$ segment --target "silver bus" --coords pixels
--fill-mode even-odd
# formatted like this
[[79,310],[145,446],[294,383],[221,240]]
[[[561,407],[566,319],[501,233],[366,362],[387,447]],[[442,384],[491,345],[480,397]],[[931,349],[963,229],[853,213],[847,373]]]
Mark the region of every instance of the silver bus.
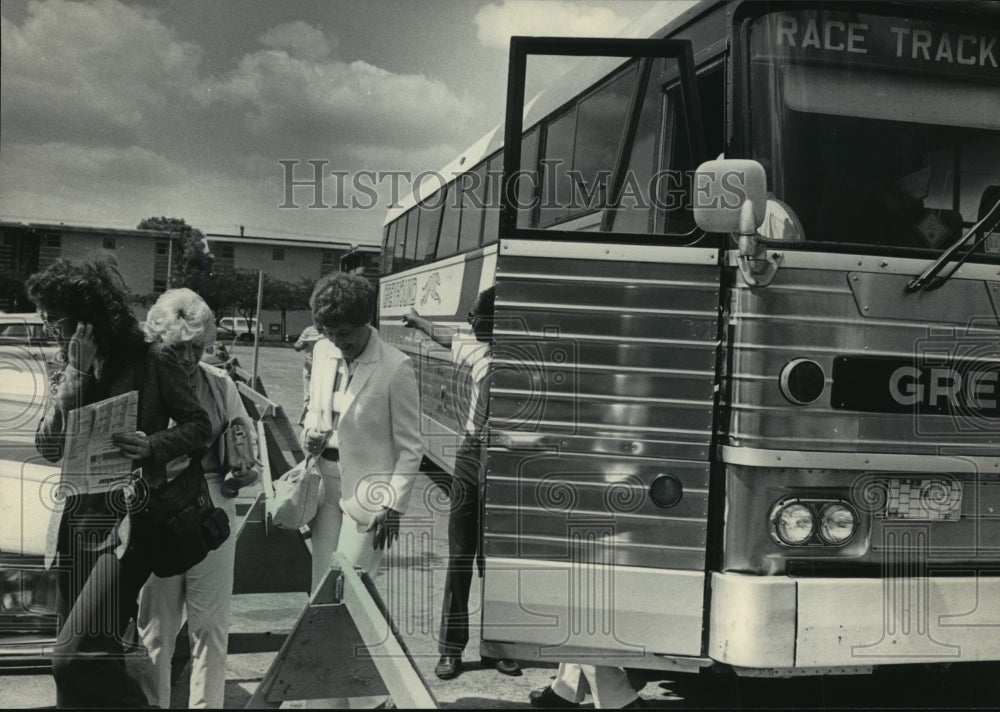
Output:
[[1000,660],[1000,145],[1000,13],[996,3],[706,2],[673,17],[670,3],[657,5],[623,36],[608,39],[512,38],[506,120],[441,171],[450,181],[415,194],[385,220],[380,293],[381,331],[418,361],[427,456],[446,472],[453,467],[464,385],[445,352],[399,321],[410,308],[459,330],[478,291],[496,285],[496,325],[484,494],[483,655],[689,670],[722,665],[748,675],[867,672],[884,665]]

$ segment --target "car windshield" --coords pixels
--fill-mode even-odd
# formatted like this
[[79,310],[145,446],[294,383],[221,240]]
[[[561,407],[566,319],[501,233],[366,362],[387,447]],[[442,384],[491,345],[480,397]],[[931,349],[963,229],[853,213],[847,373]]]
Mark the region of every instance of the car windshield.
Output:
[[[754,157],[767,169],[770,190],[799,216],[807,242],[845,243],[940,251],[953,242],[1000,198],[1000,75],[1000,42],[996,28],[947,26],[916,19],[812,9],[773,13],[756,20],[751,33],[752,134]],[[1000,237],[986,243],[986,250],[1000,256]]]

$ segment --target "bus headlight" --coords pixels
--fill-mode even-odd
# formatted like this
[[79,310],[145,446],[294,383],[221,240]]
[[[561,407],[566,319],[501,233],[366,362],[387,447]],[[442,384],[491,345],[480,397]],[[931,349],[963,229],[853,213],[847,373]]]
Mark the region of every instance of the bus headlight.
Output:
[[816,529],[816,521],[814,512],[809,506],[797,500],[789,500],[777,504],[771,513],[770,520],[772,536],[779,542],[788,546],[798,546],[805,545],[812,537]]
[[825,375],[821,365],[809,359],[799,358],[789,362],[782,368],[779,378],[779,387],[783,396],[792,403],[798,405],[805,405],[816,401],[823,393],[825,386]]
[[854,510],[844,502],[832,502],[825,505],[821,510],[819,516],[819,536],[827,544],[837,546],[845,544],[853,538],[858,526],[858,518]]

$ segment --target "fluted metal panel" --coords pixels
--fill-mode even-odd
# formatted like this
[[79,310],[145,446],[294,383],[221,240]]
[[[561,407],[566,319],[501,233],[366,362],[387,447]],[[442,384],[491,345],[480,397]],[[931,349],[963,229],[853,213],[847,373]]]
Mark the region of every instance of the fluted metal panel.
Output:
[[[582,552],[571,551],[572,533],[591,525],[614,551],[616,565],[695,570],[704,569],[708,492],[708,458],[712,436],[718,339],[719,267],[680,248],[675,262],[665,261],[663,248],[649,248],[648,259],[602,259],[602,246],[588,246],[585,255],[569,248],[562,257],[545,248],[532,255],[530,243],[522,243],[513,255],[499,250],[497,277],[497,319],[490,413],[492,436],[487,473],[485,547],[487,556],[563,561],[577,560]],[[671,477],[683,490],[679,502],[666,508],[650,499],[650,487],[658,477]]]
[[[900,364],[953,363],[966,359],[998,363],[1000,330],[990,296],[990,285],[980,279],[952,278],[942,290],[909,295],[904,290],[910,276],[880,272],[880,265],[859,259],[852,265],[848,256],[833,258],[800,255],[794,268],[782,267],[769,287],[751,290],[738,277],[730,296],[731,358],[728,445],[775,450],[934,454],[944,447],[971,454],[996,453],[1000,432],[980,418],[922,412],[867,412],[836,406],[831,400],[835,359],[839,357],[878,357],[898,359]],[[780,375],[783,367],[798,357],[814,360],[825,371],[825,389],[816,402],[797,406],[780,393]]]

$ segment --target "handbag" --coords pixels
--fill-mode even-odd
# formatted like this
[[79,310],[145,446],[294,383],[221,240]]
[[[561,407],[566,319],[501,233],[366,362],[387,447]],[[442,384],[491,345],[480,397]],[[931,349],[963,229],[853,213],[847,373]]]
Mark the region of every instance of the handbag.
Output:
[[225,450],[223,468],[225,475],[221,490],[225,497],[235,497],[241,488],[254,484],[259,478],[260,474],[258,468],[261,464],[257,458],[252,435],[252,427],[243,417],[236,417],[227,424],[223,437]]
[[158,577],[168,577],[183,573],[206,558],[209,552],[219,548],[230,536],[229,520],[225,511],[213,505],[201,461],[202,452],[191,453],[191,462],[178,476],[156,489],[149,488],[141,479],[136,482],[139,493],[130,509],[132,535],[137,547]]
[[315,458],[311,456],[297,464],[273,482],[274,497],[268,502],[268,509],[272,522],[278,529],[299,529],[306,525],[314,518],[323,499],[322,477],[317,467]]

